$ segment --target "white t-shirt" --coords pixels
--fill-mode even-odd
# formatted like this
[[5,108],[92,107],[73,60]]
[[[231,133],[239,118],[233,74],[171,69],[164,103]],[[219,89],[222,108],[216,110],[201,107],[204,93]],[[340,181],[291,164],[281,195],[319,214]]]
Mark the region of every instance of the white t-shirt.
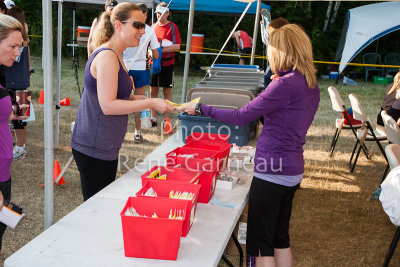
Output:
[[150,49],[157,49],[160,45],[158,41],[157,37],[154,31],[150,26],[146,25],[145,30],[145,34],[141,36],[140,42],[138,47],[127,47],[123,53],[123,60],[125,64],[126,67],[130,67],[129,66],[135,55],[138,51],[139,47],[143,45],[141,44],[147,40],[145,39],[148,39],[144,47],[139,53],[136,57],[135,61],[129,70],[145,70],[146,68],[146,58],[147,48],[150,42]]

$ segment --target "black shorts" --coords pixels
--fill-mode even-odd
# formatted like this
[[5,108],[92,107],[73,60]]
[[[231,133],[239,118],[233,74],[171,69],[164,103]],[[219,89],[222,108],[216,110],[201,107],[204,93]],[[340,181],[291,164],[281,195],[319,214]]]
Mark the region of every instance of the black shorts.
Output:
[[251,51],[252,53],[252,48],[247,47],[247,48],[240,49],[239,52],[240,53],[245,55],[241,55],[240,54],[239,59],[243,59],[245,62],[250,59]]
[[173,86],[174,66],[174,65],[163,67],[162,65],[160,73],[155,75],[152,74],[151,77],[151,81],[150,86],[157,87],[163,87],[172,88]]
[[[27,123],[20,120],[12,120],[13,128],[14,129],[24,129],[25,126],[27,126]],[[16,96],[15,92],[19,90],[27,90],[25,89],[8,89],[8,92],[13,103],[16,101]]]
[[247,255],[254,256],[274,256],[274,248],[281,249],[290,247],[289,236],[289,225],[292,208],[292,201],[298,185],[291,187],[281,185],[273,183],[254,177],[250,188],[248,217],[246,247],[247,251]]

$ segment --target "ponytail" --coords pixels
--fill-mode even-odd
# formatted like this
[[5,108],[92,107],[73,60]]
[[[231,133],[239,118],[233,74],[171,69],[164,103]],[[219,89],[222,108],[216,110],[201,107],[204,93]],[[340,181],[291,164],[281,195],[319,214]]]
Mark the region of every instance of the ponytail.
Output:
[[117,20],[121,21],[125,21],[129,19],[130,13],[132,11],[138,11],[142,12],[140,8],[136,5],[132,3],[128,2],[118,4],[113,10],[112,13],[104,11],[98,20],[97,25],[95,29],[93,40],[91,47],[94,51],[101,45],[106,42],[110,40],[113,35],[115,31],[114,24]]
[[109,40],[112,36],[114,32],[114,27],[112,23],[111,22],[111,13],[104,11],[98,20],[97,24],[95,28],[94,36],[93,41],[91,44],[91,49],[92,47],[93,51],[95,50],[101,45]]

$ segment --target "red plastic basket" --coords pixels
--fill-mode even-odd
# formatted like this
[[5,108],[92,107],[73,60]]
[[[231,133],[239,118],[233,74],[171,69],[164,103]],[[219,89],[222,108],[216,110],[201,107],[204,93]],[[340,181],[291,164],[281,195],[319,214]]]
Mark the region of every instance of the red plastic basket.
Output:
[[[122,222],[124,249],[126,257],[147,258],[153,259],[176,260],[180,243],[180,237],[184,220],[167,219],[171,210],[187,210],[187,202],[173,199],[134,197],[129,197],[120,215]],[[147,217],[139,217],[124,215],[129,207],[134,207],[139,214],[149,216]],[[158,218],[151,218],[154,212],[157,214]]]
[[197,140],[193,140],[185,144],[183,147],[187,148],[191,148],[204,149],[214,151],[218,151],[217,158],[223,161],[221,169],[223,169],[226,167],[231,147],[231,144],[227,143],[215,142],[203,141]]
[[211,133],[197,132],[192,132],[192,134],[186,137],[186,143],[191,141],[193,140],[208,141],[213,142],[217,142],[228,143],[229,141],[230,135],[222,134]]
[[[172,167],[176,166],[196,171],[197,170],[201,170],[203,171],[199,178],[199,182],[201,186],[199,197],[199,203],[208,203],[212,197],[214,193],[217,179],[221,165],[222,161],[218,160],[214,160],[197,158],[173,157],[169,161],[168,158],[170,153],[167,154],[167,164]],[[192,148],[181,148],[183,151],[188,150],[192,150]],[[215,151],[210,152],[215,154]]]
[[187,215],[183,224],[182,236],[186,237],[193,223],[195,215],[201,185],[190,184],[184,183],[170,183],[161,181],[153,180],[149,180],[136,194],[137,197],[152,197],[150,196],[145,196],[145,194],[149,188],[152,188],[159,198],[168,198],[171,191],[177,192],[176,191],[192,193],[194,194],[194,198],[191,200],[180,200],[188,203],[186,213]]
[[[160,166],[155,166],[149,171],[145,173],[141,176],[142,184],[143,187],[147,181],[150,180],[156,180],[172,182],[186,183],[197,184],[199,183],[199,177],[202,173],[202,171],[195,171],[184,169],[168,167]],[[158,175],[161,176],[166,175],[166,179],[164,180],[154,178],[150,177],[159,169]]]
[[[218,152],[214,150],[210,150],[194,148],[186,147],[179,147],[166,154],[167,165],[169,166],[179,164],[177,159],[184,159],[182,160],[197,158],[195,159],[208,160],[218,160]],[[181,155],[193,155],[193,157],[186,157]],[[220,161],[221,163],[221,168],[222,166],[222,161]]]

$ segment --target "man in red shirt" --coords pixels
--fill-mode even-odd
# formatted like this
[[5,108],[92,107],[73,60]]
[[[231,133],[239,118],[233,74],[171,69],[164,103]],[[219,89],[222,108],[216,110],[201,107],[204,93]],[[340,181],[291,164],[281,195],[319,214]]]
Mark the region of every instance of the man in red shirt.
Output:
[[[160,43],[162,48],[161,70],[160,74],[152,75],[151,79],[150,90],[151,98],[157,98],[158,96],[159,87],[163,87],[164,98],[171,101],[172,99],[172,92],[174,64],[175,60],[174,61],[175,51],[180,49],[181,40],[179,31],[177,25],[171,22],[167,19],[170,14],[169,10],[165,2],[161,2],[157,7],[155,12],[157,15],[157,19],[159,19],[159,23],[153,28]],[[152,109],[152,126],[157,127],[156,111]],[[168,118],[168,113],[165,113],[165,117]],[[171,127],[168,127],[172,131]]]
[[252,39],[246,32],[242,31],[237,31],[232,34],[232,39],[233,37],[236,41],[237,45],[239,49],[239,53],[244,54],[239,57],[239,63],[240,65],[244,65],[246,60],[245,60],[247,55],[247,58],[251,53],[252,48],[252,44],[253,40]]

